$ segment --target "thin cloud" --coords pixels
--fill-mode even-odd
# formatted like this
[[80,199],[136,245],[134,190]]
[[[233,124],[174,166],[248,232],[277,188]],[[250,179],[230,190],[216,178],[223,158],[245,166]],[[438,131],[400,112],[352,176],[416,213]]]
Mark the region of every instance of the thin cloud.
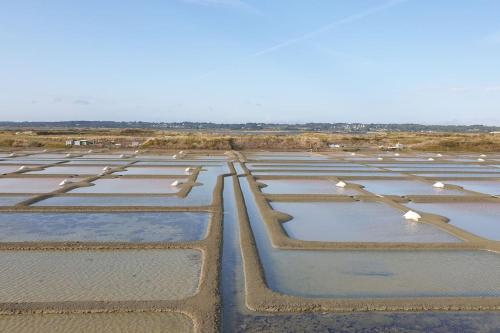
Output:
[[249,57],[258,57],[278,50],[289,46],[312,38],[318,35],[331,30],[337,27],[360,20],[367,17],[400,4],[410,0],[392,0],[380,6],[371,8],[356,14],[348,16],[338,20],[325,25],[317,29],[299,36],[292,38],[276,44],[272,46],[254,53]]
[[209,7],[210,6],[227,7],[236,9],[260,15],[263,15],[258,9],[241,0],[180,0],[185,3]]
[[[408,0],[391,0],[379,6],[373,7],[356,14],[350,15],[335,21],[329,23],[317,29],[287,40],[283,41],[271,46],[255,52],[238,60],[232,62],[230,65],[234,65],[243,61],[263,56],[287,47],[310,39],[316,36],[334,29],[334,28],[361,20],[367,17],[391,8],[398,5],[410,1]],[[221,69],[215,69],[199,76],[194,79],[201,79],[214,74]],[[183,0],[186,1],[226,1],[224,0]]]
[[449,90],[454,93],[464,93],[469,91],[470,89],[466,87],[460,86],[456,86],[454,87],[450,87],[450,89]]
[[73,104],[77,105],[81,105],[86,106],[91,104],[91,102],[87,100],[82,99],[78,99],[73,101]]

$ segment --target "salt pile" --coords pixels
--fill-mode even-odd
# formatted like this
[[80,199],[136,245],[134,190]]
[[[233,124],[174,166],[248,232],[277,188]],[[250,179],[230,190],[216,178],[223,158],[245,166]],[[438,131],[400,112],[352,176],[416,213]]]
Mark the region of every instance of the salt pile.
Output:
[[71,183],[71,181],[67,179],[65,179],[59,183],[59,186],[64,186]]
[[421,217],[419,214],[411,210],[408,211],[408,212],[403,215],[403,217],[407,220],[412,220],[418,222]]
[[336,182],[336,186],[339,187],[344,188],[347,184],[345,182],[341,181],[340,180],[337,184]]
[[436,188],[443,188],[445,187],[444,183],[437,181],[439,182],[435,182],[432,186]]
[[174,181],[171,185],[171,186],[175,186],[175,187],[183,184],[183,182],[178,180]]

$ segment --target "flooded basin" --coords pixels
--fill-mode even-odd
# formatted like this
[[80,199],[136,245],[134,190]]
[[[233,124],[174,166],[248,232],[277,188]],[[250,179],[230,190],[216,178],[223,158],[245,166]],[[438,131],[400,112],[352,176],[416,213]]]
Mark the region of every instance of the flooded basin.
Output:
[[201,252],[196,250],[117,250],[113,251],[2,251],[0,258],[0,299],[4,302],[43,302],[66,301],[114,301],[137,300],[160,300],[181,299],[195,294],[198,287],[202,258]]
[[[0,178],[0,193],[44,193],[53,191],[62,187],[59,184],[66,178],[59,177],[59,178],[17,178]],[[78,181],[82,179],[76,178],[72,178],[72,181]]]
[[293,171],[285,171],[274,170],[270,171],[251,171],[252,175],[259,176],[274,176],[272,175],[281,176],[333,176],[341,178],[343,176],[353,176],[388,177],[397,177],[403,174],[394,172],[390,172],[354,171],[353,172],[347,171],[299,171],[301,172]]
[[455,242],[460,241],[446,232],[424,223],[417,223],[409,222],[403,218],[403,212],[378,202],[359,202],[296,202],[292,203],[286,202],[272,202],[272,207],[276,210],[292,215],[293,219],[282,224],[287,234],[292,238],[310,241],[343,242]]
[[500,286],[497,279],[500,274],[500,256],[494,253],[478,251],[328,251],[281,251],[270,256],[270,263],[266,268],[266,276],[272,289],[288,294],[309,297],[397,297],[452,296],[500,296]]
[[174,193],[178,192],[183,185],[177,186],[172,186],[172,183],[177,180],[180,181],[185,182],[186,178],[168,179],[156,178],[140,179],[113,178],[109,179],[99,179],[93,182],[94,186],[84,187],[73,190],[69,193],[149,193],[153,194],[157,193],[159,194]]
[[449,203],[417,203],[411,202],[406,204],[409,208],[425,212],[432,213],[444,216],[450,219],[449,223],[460,228],[484,238],[500,241],[500,203],[486,202],[471,202]]
[[107,160],[101,159],[103,160],[89,159],[90,160],[82,159],[73,159],[68,161],[63,165],[97,165],[102,167],[107,166],[113,166],[113,165],[117,166],[126,165],[130,163],[130,161],[120,160]]
[[500,195],[500,181],[495,181],[467,180],[454,180],[448,182],[455,185],[461,186],[466,189],[478,192],[485,194],[494,195]]
[[267,186],[261,189],[264,193],[275,194],[325,194],[348,195],[355,195],[360,193],[353,188],[343,188],[335,186],[335,182],[327,180],[321,180],[309,179],[305,180],[299,179],[282,179],[278,180],[260,180],[258,181],[267,185]]
[[387,195],[397,195],[401,196],[406,195],[464,195],[463,191],[437,188],[433,187],[432,184],[409,180],[356,180],[351,182],[364,186],[365,190],[376,194]]
[[29,198],[31,196],[20,196],[17,195],[13,196],[0,196],[0,206],[11,206],[16,204]]
[[414,175],[422,177],[441,178],[487,178],[496,177],[500,178],[500,173],[495,174],[489,173],[459,173],[445,172],[442,172],[438,173],[419,173],[414,174]]
[[64,333],[68,332],[79,333],[137,333],[141,332],[162,333],[172,333],[193,332],[193,325],[192,320],[183,314],[171,312],[139,312],[137,313],[129,312],[127,313],[98,313],[76,314],[33,314],[11,315],[0,315],[0,331],[14,333],[28,333],[32,332],[45,333]]
[[23,165],[0,165],[0,174],[1,174],[11,173],[16,171]]
[[66,174],[71,175],[69,174],[76,175],[96,175],[104,171],[103,170],[104,166],[52,166],[54,167],[49,167],[43,170],[35,171],[31,171],[27,174]]
[[43,160],[39,159],[23,158],[18,158],[16,159],[10,159],[0,160],[0,164],[9,164],[30,165],[47,165],[59,162],[63,162],[65,160]]
[[124,171],[116,172],[115,175],[187,175],[185,168],[179,167],[129,167]]
[[293,250],[281,250],[272,247],[262,218],[254,200],[246,180],[241,182],[252,230],[257,244],[259,256],[263,266],[267,283],[271,289],[286,294],[308,297],[329,298],[327,297],[354,298],[443,296],[500,296],[500,285],[497,280],[500,273],[500,254],[484,251],[439,251],[427,250],[413,251],[397,250],[387,251],[339,250],[335,251]]
[[168,242],[198,240],[204,237],[208,223],[209,215],[205,213],[179,212],[143,212],[139,213],[0,213],[0,242],[22,242],[26,241],[37,242],[57,241],[120,242],[130,242],[134,243],[147,242]]

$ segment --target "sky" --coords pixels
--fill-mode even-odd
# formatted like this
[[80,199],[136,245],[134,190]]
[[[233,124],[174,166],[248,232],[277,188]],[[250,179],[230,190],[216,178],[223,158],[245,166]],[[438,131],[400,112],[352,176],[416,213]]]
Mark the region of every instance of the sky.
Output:
[[258,122],[298,123],[309,122],[417,123],[428,124],[475,124],[500,125],[500,0],[156,0],[86,0],[82,1],[52,0],[0,0],[0,121],[112,120],[117,121],[207,121],[225,123]]

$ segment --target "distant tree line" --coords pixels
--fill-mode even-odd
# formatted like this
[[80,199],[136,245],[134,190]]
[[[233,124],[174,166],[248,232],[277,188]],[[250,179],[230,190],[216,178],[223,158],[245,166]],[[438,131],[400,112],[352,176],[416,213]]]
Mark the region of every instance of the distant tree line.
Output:
[[427,132],[431,131],[438,132],[474,132],[483,133],[487,132],[500,131],[500,126],[470,125],[440,125],[404,124],[374,124],[352,123],[315,123],[293,124],[254,123],[229,124],[205,122],[148,122],[136,121],[128,122],[106,121],[61,121],[59,122],[0,122],[0,127],[4,129],[36,129],[40,131],[44,129],[86,129],[90,128],[125,129],[173,130],[242,131],[259,131],[263,130],[274,131],[301,132],[328,132],[351,133],[381,132],[386,131],[395,132],[399,131],[404,132]]

